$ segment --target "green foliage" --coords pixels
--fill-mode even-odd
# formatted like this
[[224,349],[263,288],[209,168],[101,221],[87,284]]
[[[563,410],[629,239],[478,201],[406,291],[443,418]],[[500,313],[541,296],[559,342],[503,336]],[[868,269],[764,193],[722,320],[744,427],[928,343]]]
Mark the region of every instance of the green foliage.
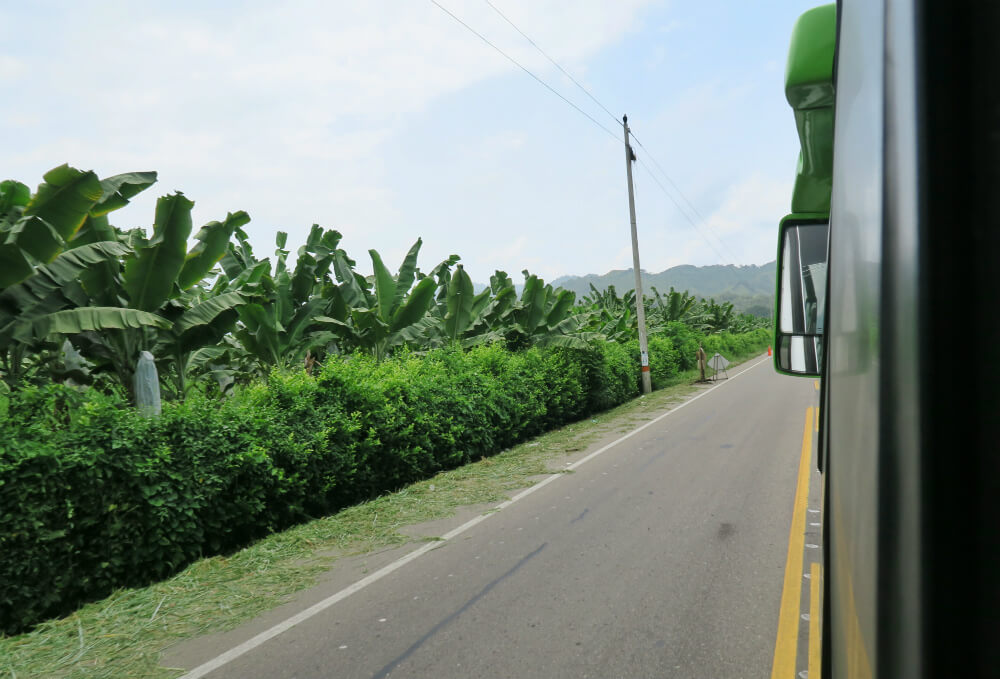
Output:
[[0,289],[28,278],[35,266],[52,261],[66,246],[83,224],[91,210],[103,195],[100,179],[92,172],[84,172],[64,165],[49,171],[33,196],[28,194],[26,185],[6,180],[0,188],[0,259],[4,265],[0,272]]
[[[418,238],[394,275],[372,249],[373,276],[363,276],[340,246],[341,234],[315,225],[289,268],[286,233],[278,232],[274,262],[257,259],[243,230],[250,217],[240,211],[200,228],[189,251],[192,202],[179,192],[159,199],[152,232],[117,230],[106,217],[157,180],[155,173],[129,173],[103,179],[63,165],[49,172],[35,194],[17,181],[0,182],[0,547],[0,633],[17,631],[113,589],[163,577],[203,554],[226,552],[262,535],[496,452],[544,431],[617,405],[640,392],[635,293],[595,290],[578,305],[574,293],[548,284],[526,271],[520,296],[507,274],[498,270],[480,294],[454,254],[425,274],[417,268]],[[672,289],[662,297],[656,290],[641,301],[648,316],[651,375],[655,389],[666,386],[694,367],[697,346],[737,359],[766,346],[770,335],[757,318],[736,315],[732,304],[701,300]],[[142,350],[152,350],[169,397],[159,418],[145,418],[128,406],[135,359]]]
[[194,203],[178,192],[169,196],[161,197],[157,202],[152,238],[148,240],[139,236],[134,247],[135,255],[125,261],[123,287],[134,308],[146,311],[155,311],[167,300],[173,290],[174,282],[184,266],[187,240],[192,228],[191,213]]
[[651,313],[647,316],[653,324],[659,325],[675,321],[682,321],[690,312],[697,300],[687,292],[676,292],[672,286],[667,295],[661,296],[656,287],[650,287],[655,305],[650,309]]
[[230,550],[265,533],[322,514],[503,449],[530,436],[626,400],[637,393],[626,351],[619,346],[600,343],[581,349],[553,348],[511,353],[498,345],[438,350],[421,357],[406,353],[380,363],[371,355],[358,354],[345,361],[328,361],[316,377],[300,372],[278,372],[221,403],[195,395],[184,402],[166,403],[159,419],[143,418],[119,397],[52,384],[12,392],[0,452],[0,630],[9,634],[113,589],[163,577],[204,554]]
[[416,260],[423,241],[419,238],[407,254],[396,276],[390,274],[376,250],[369,250],[374,270],[374,291],[368,292],[367,280],[357,275],[345,255],[339,252],[334,267],[341,286],[326,288],[325,293],[331,300],[327,315],[315,316],[314,321],[326,325],[340,340],[342,349],[361,349],[374,355],[380,362],[390,351],[419,336],[417,325],[423,321],[434,300],[434,295],[437,285],[433,277],[424,277],[413,287],[417,273]]
[[[710,265],[704,266],[679,265],[658,273],[642,272],[643,288],[648,294],[654,287],[659,290],[667,290],[672,287],[679,291],[686,291],[695,298],[713,298],[733,302],[736,309],[741,312],[750,312],[752,306],[763,306],[763,316],[768,316],[768,310],[772,308],[775,285],[775,261],[759,266]],[[579,295],[592,295],[594,290],[602,292],[612,286],[623,292],[634,289],[634,272],[630,269],[610,271],[605,275],[570,276],[559,279],[560,286]]]
[[[228,215],[225,221],[206,224],[197,234],[198,245],[186,253],[193,203],[179,193],[159,199],[151,238],[138,229],[125,234],[108,224],[107,214],[128,204],[129,200],[157,180],[154,172],[127,173],[99,180],[93,172],[82,172],[65,165],[50,171],[34,196],[26,195],[25,185],[9,181],[0,183],[0,260],[9,263],[8,275],[0,276],[0,370],[8,386],[17,386],[42,363],[41,356],[68,335],[97,370],[112,373],[124,389],[128,390],[138,352],[167,345],[175,371],[184,371],[189,353],[209,344],[217,344],[235,320],[235,312],[220,320],[221,309],[210,315],[206,307],[182,317],[184,329],[172,330],[173,322],[182,315],[174,301],[202,280],[223,255],[234,230],[250,220],[243,212]],[[236,307],[236,301],[229,297],[227,310]],[[184,393],[182,373],[178,392]]]
[[662,331],[663,335],[671,340],[673,347],[677,350],[679,371],[691,370],[697,366],[696,354],[700,342],[704,341],[703,337],[689,326],[677,321],[668,323]]

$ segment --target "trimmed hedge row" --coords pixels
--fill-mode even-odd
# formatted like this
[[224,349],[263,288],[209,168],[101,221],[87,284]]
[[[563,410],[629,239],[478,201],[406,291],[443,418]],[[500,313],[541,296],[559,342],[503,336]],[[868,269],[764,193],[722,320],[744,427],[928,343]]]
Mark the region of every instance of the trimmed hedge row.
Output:
[[[683,323],[671,322],[663,333],[648,336],[651,382],[654,390],[662,388],[674,382],[680,374],[697,367],[696,351],[700,343],[709,357],[718,352],[730,360],[738,360],[761,351],[770,344],[772,333],[764,328],[740,334],[723,333],[705,336],[694,331]],[[639,349],[637,339],[624,344],[633,356],[637,371],[639,363]],[[636,373],[636,390],[640,389],[641,377]]]
[[[266,534],[349,505],[503,449],[545,431],[624,402],[638,393],[638,348],[613,344],[596,344],[587,350],[555,349],[510,352],[497,345],[468,351],[441,350],[419,357],[403,355],[378,364],[363,355],[327,363],[317,375],[277,372],[222,403],[196,396],[183,403],[166,403],[159,419],[145,419],[118,398],[56,385],[22,390],[10,396],[0,434],[0,633],[13,634],[122,586],[142,585],[170,574],[199,557],[230,551]],[[684,368],[687,338],[651,337],[651,362],[655,384],[663,384]]]
[[622,402],[635,395],[632,361],[625,347],[605,343],[586,350],[552,349],[511,353],[498,346],[462,351],[438,351],[422,357],[403,356],[378,364],[363,355],[327,363],[315,378],[299,372],[275,374],[221,404],[198,397],[166,405],[160,418],[146,420],[116,398],[55,385],[12,394],[0,446],[0,629],[9,634],[119,587],[143,584],[168,575],[200,556],[232,550],[260,536],[496,452],[549,429]]

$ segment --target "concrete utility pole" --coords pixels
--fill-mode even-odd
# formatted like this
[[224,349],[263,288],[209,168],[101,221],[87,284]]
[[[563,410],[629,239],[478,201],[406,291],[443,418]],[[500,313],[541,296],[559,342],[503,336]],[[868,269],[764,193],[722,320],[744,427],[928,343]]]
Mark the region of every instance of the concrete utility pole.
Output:
[[623,122],[625,143],[626,161],[633,260],[633,266],[635,278],[635,294],[641,364],[642,390],[644,395],[651,393],[651,384],[644,305],[640,269],[632,173],[632,163],[635,159],[635,155],[629,143],[629,128],[627,124],[627,115],[623,115]]

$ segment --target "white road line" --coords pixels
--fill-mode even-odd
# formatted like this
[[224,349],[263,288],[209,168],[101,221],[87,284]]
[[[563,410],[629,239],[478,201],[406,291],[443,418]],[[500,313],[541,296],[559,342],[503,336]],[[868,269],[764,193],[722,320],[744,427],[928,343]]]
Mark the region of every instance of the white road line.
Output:
[[[496,506],[494,511],[477,516],[442,536],[441,540],[429,542],[349,586],[277,624],[242,643],[191,670],[179,679],[199,679],[220,668],[297,625],[316,615],[353,594],[363,589],[446,542],[474,527],[496,513],[566,475],[557,473],[518,493],[508,500]],[[763,363],[768,362],[766,358],[755,363],[729,379],[714,386],[588,455],[566,468],[571,470],[575,469],[659,421]]]

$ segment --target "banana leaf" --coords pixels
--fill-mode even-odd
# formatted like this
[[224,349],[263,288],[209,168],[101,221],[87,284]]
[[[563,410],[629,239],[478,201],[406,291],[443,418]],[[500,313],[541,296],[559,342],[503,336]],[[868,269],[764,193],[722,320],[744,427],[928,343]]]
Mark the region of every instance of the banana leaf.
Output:
[[402,305],[398,307],[392,318],[390,332],[398,332],[404,328],[415,323],[425,316],[433,301],[436,288],[436,281],[432,278],[424,278],[418,283]]
[[17,236],[17,244],[39,262],[50,262],[80,228],[94,205],[102,196],[100,181],[92,171],[83,172],[64,164],[44,174],[44,181],[25,208]]
[[367,297],[358,282],[353,270],[347,260],[346,255],[339,251],[334,254],[334,267],[337,280],[341,283],[340,288],[341,294],[346,304],[351,308],[365,308],[368,306],[367,301]]
[[139,310],[113,307],[82,307],[51,313],[34,320],[30,326],[30,332],[36,338],[40,339],[56,334],[70,335],[87,331],[122,330],[132,328],[155,327],[168,330],[172,324],[161,317],[151,313]]
[[416,264],[419,251],[422,245],[422,239],[418,238],[417,240],[407,253],[396,277],[396,281],[395,294],[391,304],[392,313],[395,314],[402,304],[405,297],[413,284],[417,268]]
[[181,290],[187,290],[204,278],[226,253],[229,242],[235,230],[250,222],[250,216],[242,210],[235,213],[229,213],[223,222],[213,221],[203,226],[196,235],[198,242],[186,256],[180,272],[177,277],[177,284]]
[[376,308],[381,321],[388,323],[392,316],[392,307],[396,294],[396,282],[382,261],[380,256],[373,248],[369,253],[373,263],[375,284]]
[[247,303],[246,297],[237,292],[229,292],[210,297],[196,304],[183,313],[174,325],[173,331],[179,334],[184,333],[200,325],[207,325],[222,313],[232,310]]
[[131,251],[125,244],[110,241],[90,244],[66,251],[55,258],[51,263],[37,267],[30,276],[20,283],[3,291],[0,296],[4,303],[13,303],[21,313],[29,314],[40,305],[52,299],[53,293],[57,293],[91,267],[106,263],[110,258],[116,261]]
[[447,312],[444,329],[447,336],[453,341],[457,341],[460,336],[473,325],[475,319],[473,315],[474,303],[474,289],[470,278],[460,263],[451,277],[447,290]]
[[135,255],[126,259],[124,273],[124,287],[133,308],[145,311],[153,311],[160,307],[170,296],[174,288],[175,282],[185,263],[187,239],[192,229],[191,210],[194,204],[179,192],[169,196],[161,197],[157,202],[153,236],[150,240],[135,247]]
[[106,178],[100,181],[102,196],[91,210],[90,215],[96,217],[103,216],[128,204],[130,199],[156,182],[158,174],[154,171],[147,172],[134,172],[121,174]]

